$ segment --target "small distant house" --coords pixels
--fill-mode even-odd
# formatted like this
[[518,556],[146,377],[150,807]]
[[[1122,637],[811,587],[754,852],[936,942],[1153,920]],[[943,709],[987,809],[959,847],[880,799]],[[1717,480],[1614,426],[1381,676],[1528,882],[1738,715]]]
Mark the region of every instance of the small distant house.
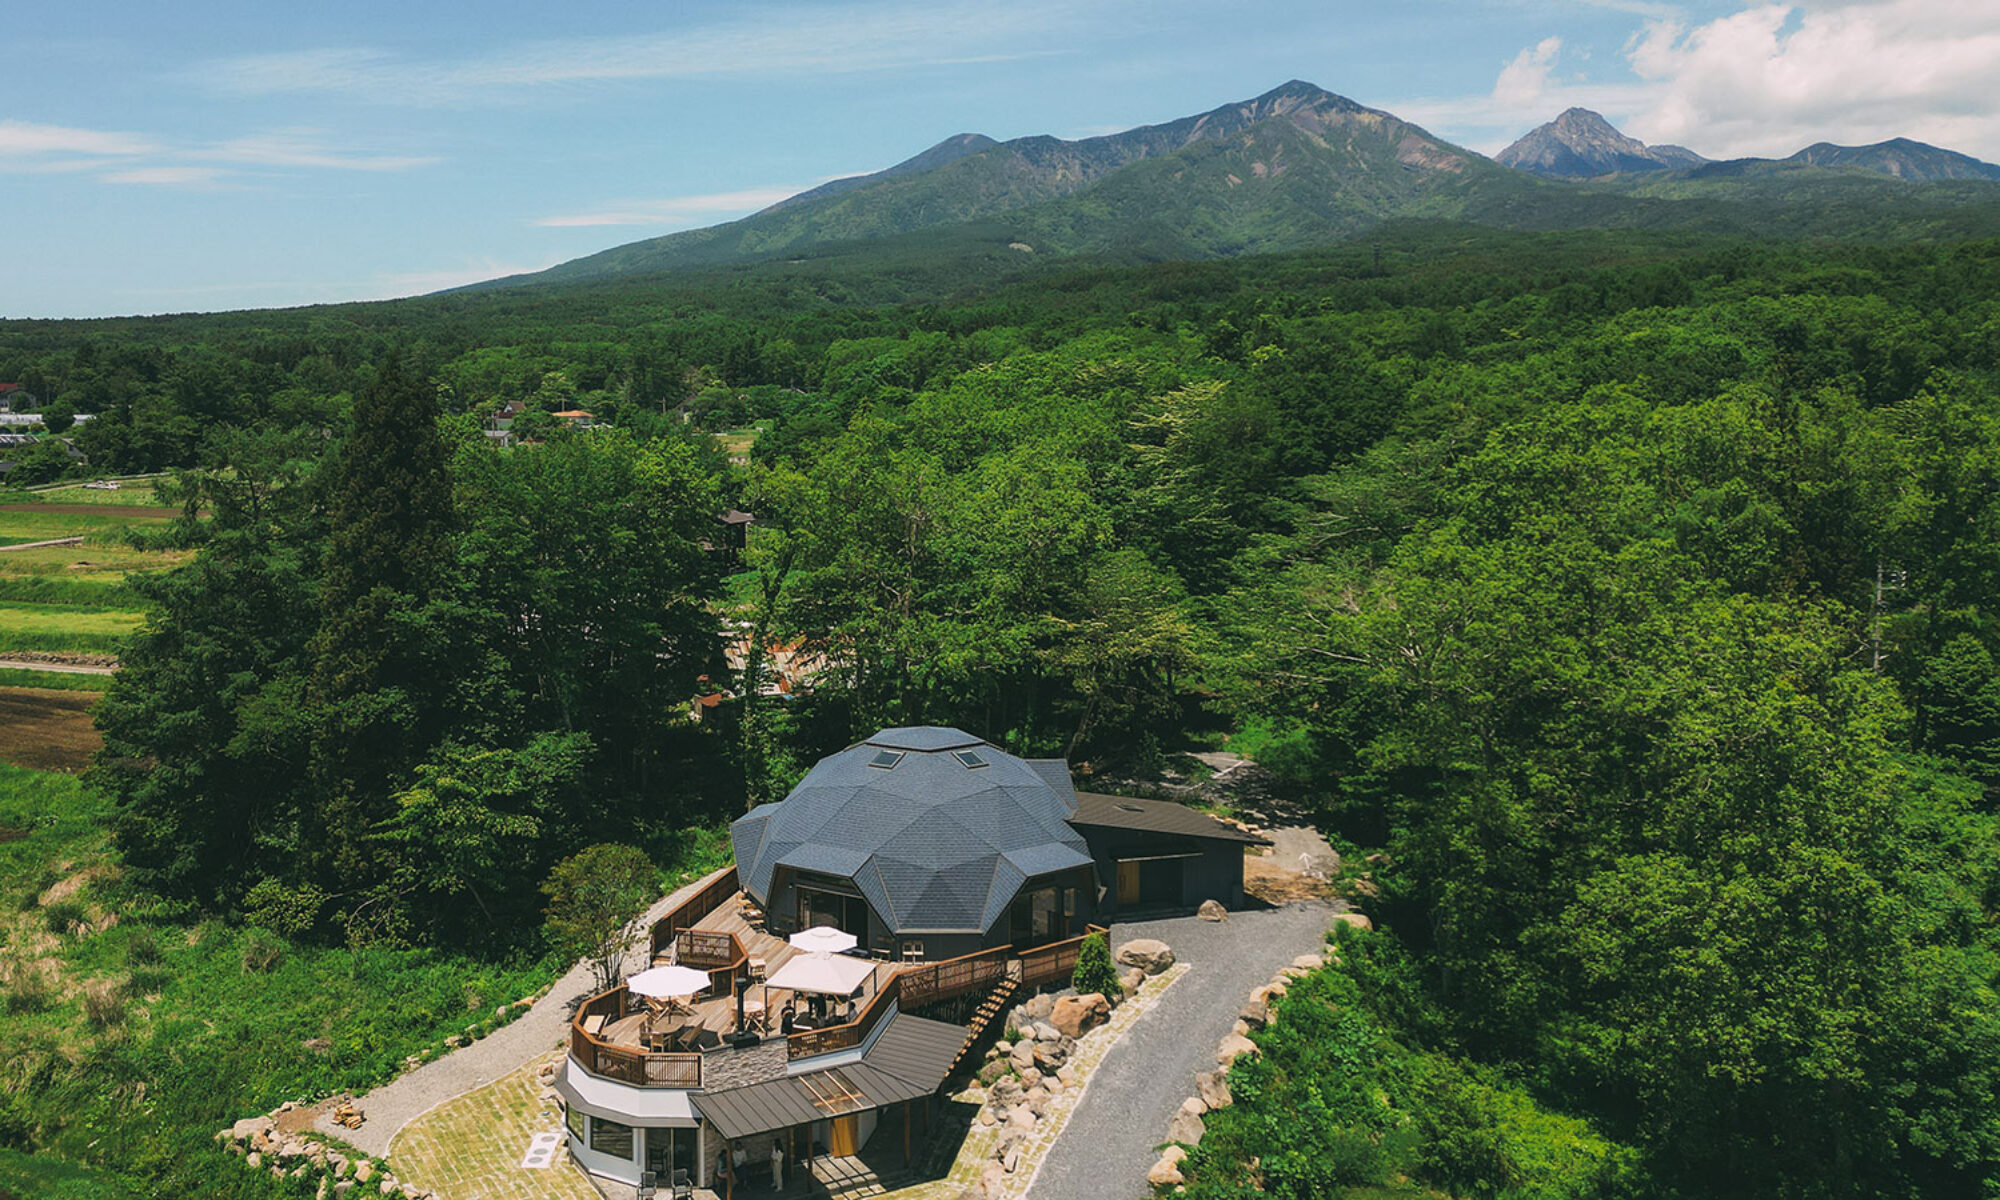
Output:
[[504,431],[510,427],[514,419],[520,416],[526,409],[525,403],[519,400],[511,400],[489,414],[486,420],[487,431]]
[[586,410],[577,409],[556,412],[551,415],[555,418],[574,428],[589,428],[597,424],[593,414]]

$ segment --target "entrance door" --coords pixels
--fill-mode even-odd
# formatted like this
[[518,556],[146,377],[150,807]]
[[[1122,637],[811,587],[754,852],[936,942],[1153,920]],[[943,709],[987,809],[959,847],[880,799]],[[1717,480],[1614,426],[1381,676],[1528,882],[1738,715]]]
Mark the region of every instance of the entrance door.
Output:
[[1138,905],[1141,899],[1141,863],[1136,861],[1120,861],[1117,865],[1117,902],[1122,907]]
[[645,1129],[645,1170],[653,1172],[663,1187],[673,1179],[673,1171],[679,1170],[688,1172],[690,1180],[694,1177],[698,1130],[693,1128],[650,1127]]
[[829,1145],[830,1155],[843,1157],[857,1155],[860,1147],[859,1142],[858,1115],[852,1115],[832,1118]]

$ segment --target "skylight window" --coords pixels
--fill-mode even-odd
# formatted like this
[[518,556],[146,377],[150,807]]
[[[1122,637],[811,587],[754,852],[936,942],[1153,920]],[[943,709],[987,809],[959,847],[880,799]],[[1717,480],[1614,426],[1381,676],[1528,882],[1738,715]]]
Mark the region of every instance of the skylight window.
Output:
[[886,770],[892,769],[906,756],[902,751],[880,750],[869,760],[868,765],[875,768]]
[[983,769],[989,765],[988,761],[976,751],[970,750],[953,751],[953,757],[969,770]]

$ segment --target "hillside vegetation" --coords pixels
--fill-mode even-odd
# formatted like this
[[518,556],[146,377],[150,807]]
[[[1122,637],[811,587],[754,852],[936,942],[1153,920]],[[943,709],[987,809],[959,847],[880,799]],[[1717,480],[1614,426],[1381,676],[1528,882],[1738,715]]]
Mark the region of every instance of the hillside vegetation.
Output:
[[[1388,227],[1363,245],[1222,262],[1040,267],[944,280],[939,262],[861,255],[648,283],[471,294],[393,305],[134,322],[0,325],[0,369],[100,412],[77,436],[106,469],[170,468],[209,517],[168,527],[187,564],[131,586],[148,613],[99,712],[107,750],[57,801],[130,910],[175,923],[202,997],[229,1006],[245,939],[285,934],[286,958],[325,982],[358,960],[448,979],[528,979],[540,879],[582,845],[627,841],[664,863],[745,803],[779,797],[816,757],[886,724],[955,723],[1016,751],[1140,773],[1185,749],[1249,746],[1335,837],[1382,853],[1367,902],[1386,933],[1293,1007],[1223,1133],[1187,1166],[1194,1194],[1364,1195],[1414,1188],[1467,1197],[1977,1195],[2000,1166],[1994,786],[2000,785],[2000,635],[1991,616],[2000,551],[2000,244],[1782,244],[1672,232],[1496,233],[1434,221]],[[114,1155],[35,1084],[8,1146],[141,1181],[185,1178],[214,1152],[162,1116],[152,1157]],[[240,1106],[369,1077],[410,1031],[447,1028],[443,1007],[412,1014],[357,1005],[313,1014],[336,1044],[350,1022],[381,1038],[323,1071],[305,1057],[228,1097]],[[806,695],[688,712],[696,692],[740,685],[720,655],[725,621],[826,656]],[[87,1054],[60,1060],[105,1113],[213,1112],[166,1066],[143,1094]],[[129,918],[48,952],[112,977]],[[521,401],[539,443],[500,449],[479,428],[502,402]],[[716,549],[728,506],[759,516],[740,559]],[[748,466],[730,467],[716,435],[753,428]],[[581,406],[615,428],[575,431],[545,415]],[[1265,1170],[1302,1146],[1338,1169]],[[302,1014],[256,1037],[306,1039]],[[20,860],[80,855],[47,842]]]

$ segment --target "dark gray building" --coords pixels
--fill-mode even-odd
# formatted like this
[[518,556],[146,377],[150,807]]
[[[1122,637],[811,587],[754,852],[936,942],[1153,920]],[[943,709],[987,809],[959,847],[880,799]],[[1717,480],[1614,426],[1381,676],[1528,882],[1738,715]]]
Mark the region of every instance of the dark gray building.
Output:
[[856,935],[865,949],[894,957],[940,960],[999,945],[1030,946],[1074,936],[1084,925],[1138,912],[1184,911],[1211,897],[1231,907],[1241,906],[1243,848],[1263,840],[1176,804],[1078,795],[1062,760],[1023,760],[955,728],[916,727],[886,730],[823,760],[780,802],[760,806],[733,824],[731,833],[743,888],[764,908],[774,933],[827,924]]

